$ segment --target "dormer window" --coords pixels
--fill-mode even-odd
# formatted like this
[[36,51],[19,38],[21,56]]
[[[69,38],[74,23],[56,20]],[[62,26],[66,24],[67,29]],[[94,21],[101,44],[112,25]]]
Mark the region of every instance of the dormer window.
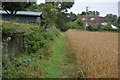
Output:
[[90,18],[91,21],[92,19],[92,21],[96,19],[94,18]]
[[82,18],[82,20],[86,20],[86,18]]
[[105,22],[102,22],[101,25],[107,25],[109,23]]

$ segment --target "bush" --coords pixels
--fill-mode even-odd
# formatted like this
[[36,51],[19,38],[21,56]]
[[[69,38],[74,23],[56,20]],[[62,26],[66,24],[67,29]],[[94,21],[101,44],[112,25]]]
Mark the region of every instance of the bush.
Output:
[[95,31],[98,30],[90,25],[86,28],[86,30],[91,31]]
[[50,41],[53,41],[56,37],[60,35],[60,31],[56,29],[42,29],[44,30],[38,29],[38,31],[32,32],[34,33],[30,35],[29,38],[28,37],[26,41],[25,44],[26,42],[25,47],[25,51],[27,51],[27,53],[34,53],[38,50],[42,48],[46,49],[49,48]]
[[76,21],[66,23],[62,29],[63,31],[67,31],[69,29],[79,29],[83,30],[84,28],[84,23],[81,19],[77,19]]
[[32,34],[33,30],[33,29],[37,29],[40,27],[36,26],[32,26],[27,24],[17,23],[8,21],[0,21],[1,22],[2,22],[2,32],[4,36],[8,37],[12,36],[10,37],[15,37],[26,36],[30,34]]
[[94,27],[90,25],[87,27],[88,32],[89,31],[103,31],[114,32],[118,32],[118,30],[117,29],[113,29],[110,24],[105,26],[99,25],[96,27]]
[[3,73],[3,78],[31,78],[40,77],[40,71],[42,74],[41,66],[39,65],[40,63],[40,55],[38,54],[30,54],[30,55],[23,53],[25,54],[19,54],[19,55],[17,54],[13,55],[10,57],[8,57],[12,54],[8,55],[10,54],[4,54],[3,57],[3,63],[2,61],[3,68],[2,68],[3,70],[2,75]]
[[54,39],[60,35],[60,31],[56,29],[47,29],[41,28],[37,26],[33,26],[25,24],[10,22],[3,22],[3,33],[7,35],[3,35],[9,37],[7,36],[15,37],[24,36],[24,40],[23,53],[15,54],[4,54],[3,57],[3,63],[2,61],[3,67],[3,78],[26,78],[41,77],[42,72],[40,63],[40,59],[45,55],[49,53],[50,53],[50,52],[49,48],[50,50],[51,43]]
[[[3,37],[11,37],[15,38],[16,37],[18,38],[22,36],[23,38],[24,36],[24,41],[23,50],[27,53],[35,53],[38,49],[43,48],[47,48],[50,41],[54,40],[55,37],[59,36],[60,32],[59,30],[55,29],[43,29],[42,27],[36,26],[32,26],[27,24],[12,22],[6,21],[2,21],[2,33]],[[4,39],[3,41],[5,41]]]

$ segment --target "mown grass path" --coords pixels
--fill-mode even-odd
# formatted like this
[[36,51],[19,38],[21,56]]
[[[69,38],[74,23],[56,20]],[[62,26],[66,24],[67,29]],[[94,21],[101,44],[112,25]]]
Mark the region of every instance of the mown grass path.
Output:
[[76,55],[73,53],[68,42],[67,43],[67,39],[65,35],[64,35],[60,36],[61,37],[55,39],[51,46],[51,51],[52,51],[49,57],[49,60],[47,60],[43,61],[44,67],[43,65],[44,69],[44,77],[47,78],[72,78],[83,77],[83,75],[79,72],[79,68],[78,67]]
[[61,61],[62,53],[63,53],[62,50],[64,45],[62,40],[57,38],[54,42],[52,46],[51,44],[52,49],[52,53],[50,59],[44,63],[45,67],[45,75],[46,73],[45,77],[48,78],[56,78],[60,76],[61,75],[60,72],[60,67],[62,60]]

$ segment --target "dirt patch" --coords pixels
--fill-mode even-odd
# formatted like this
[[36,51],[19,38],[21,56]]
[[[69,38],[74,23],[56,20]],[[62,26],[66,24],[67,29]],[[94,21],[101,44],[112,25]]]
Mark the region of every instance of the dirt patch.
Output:
[[118,76],[118,33],[101,32],[88,32],[72,30],[70,30],[65,33],[68,40],[69,41],[72,48],[77,55],[77,58],[79,65],[85,74],[86,77],[89,78],[117,78]]

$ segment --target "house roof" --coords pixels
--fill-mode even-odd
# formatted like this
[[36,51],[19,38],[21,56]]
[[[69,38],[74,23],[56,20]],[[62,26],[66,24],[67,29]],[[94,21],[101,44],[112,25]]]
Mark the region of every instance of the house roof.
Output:
[[[94,23],[99,23],[108,22],[106,18],[105,17],[101,17],[96,15],[89,15],[85,16],[87,15],[83,15],[79,17],[82,18],[86,18],[87,16],[87,22]],[[89,20],[92,18],[94,18],[94,20]]]
[[98,17],[98,19],[100,23],[104,22],[108,22],[106,18],[104,17]]
[[[42,12],[34,12],[22,11],[17,11],[16,15],[24,15],[31,16],[35,16],[40,17],[42,14]],[[0,10],[0,14],[7,14],[7,12],[2,10]]]

